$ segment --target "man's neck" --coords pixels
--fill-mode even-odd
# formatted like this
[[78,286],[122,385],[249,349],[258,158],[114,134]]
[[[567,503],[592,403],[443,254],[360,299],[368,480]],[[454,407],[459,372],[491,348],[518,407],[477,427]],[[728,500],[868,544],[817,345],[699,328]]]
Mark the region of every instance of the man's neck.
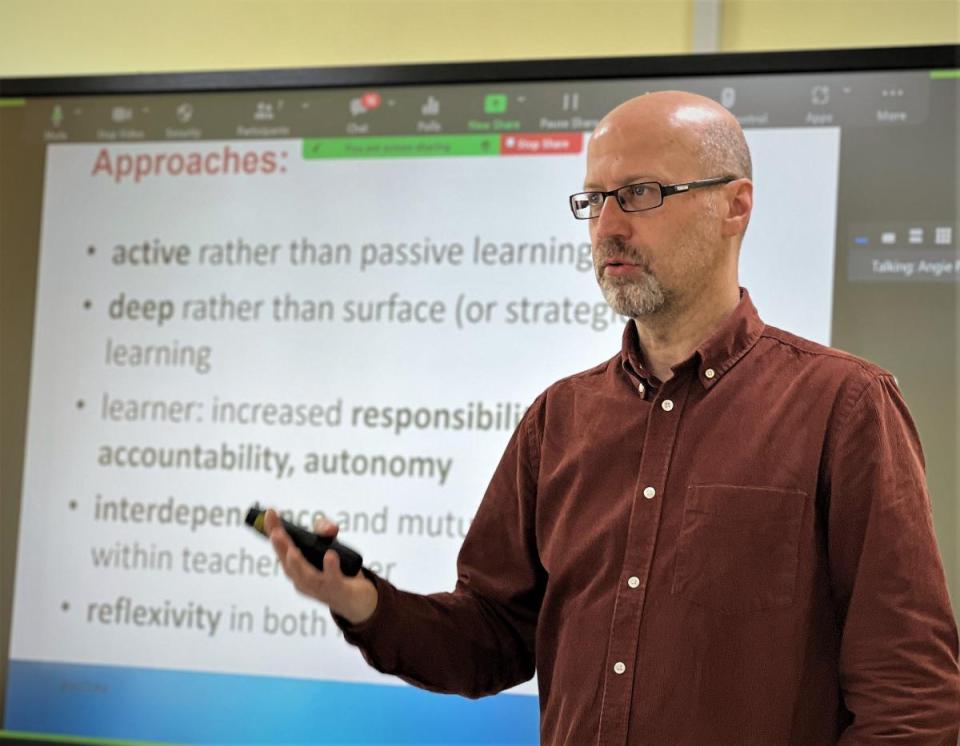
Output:
[[668,381],[673,375],[671,368],[689,358],[699,345],[708,338],[739,304],[739,288],[735,286],[707,299],[703,298],[690,307],[675,310],[667,315],[655,314],[634,319],[645,367],[661,381]]

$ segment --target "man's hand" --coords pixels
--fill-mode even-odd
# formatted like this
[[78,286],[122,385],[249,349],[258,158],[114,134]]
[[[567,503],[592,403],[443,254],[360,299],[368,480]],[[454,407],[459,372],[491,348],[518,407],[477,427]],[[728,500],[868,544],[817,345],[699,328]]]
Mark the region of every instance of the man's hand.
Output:
[[[308,562],[286,533],[276,512],[272,509],[267,509],[263,524],[285,573],[298,591],[329,606],[331,610],[353,624],[360,624],[371,617],[376,607],[378,598],[375,586],[360,572],[354,577],[347,577],[341,572],[339,558],[336,552],[329,550],[324,554],[322,573]],[[335,523],[318,518],[314,528],[316,534],[333,539],[337,535],[338,527]]]

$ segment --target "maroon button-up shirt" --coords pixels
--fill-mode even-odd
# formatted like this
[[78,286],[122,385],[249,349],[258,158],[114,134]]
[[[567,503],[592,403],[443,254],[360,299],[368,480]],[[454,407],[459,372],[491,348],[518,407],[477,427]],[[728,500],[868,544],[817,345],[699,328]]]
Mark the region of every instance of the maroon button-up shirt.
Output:
[[360,626],[337,621],[374,667],[428,689],[477,696],[496,692],[538,675],[544,744],[701,744],[956,743],[960,713],[957,633],[935,540],[918,436],[892,375],[868,362],[764,325],[744,290],[738,307],[665,383],[645,371],[634,324],[626,324],[621,354],[592,369],[558,381],[537,398],[512,436],[461,549],[456,590],[427,596],[407,593],[372,575],[380,596],[375,614]]

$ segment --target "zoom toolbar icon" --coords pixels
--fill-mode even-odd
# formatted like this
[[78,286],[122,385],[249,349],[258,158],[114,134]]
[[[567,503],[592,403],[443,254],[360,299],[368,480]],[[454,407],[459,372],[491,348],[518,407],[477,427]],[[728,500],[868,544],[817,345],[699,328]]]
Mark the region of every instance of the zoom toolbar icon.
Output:
[[438,116],[440,111],[440,106],[439,102],[432,94],[421,107],[421,114],[424,116]]
[[815,85],[811,90],[811,103],[814,105],[825,105],[829,103],[830,99],[830,87],[826,85]]
[[502,114],[506,112],[508,107],[508,98],[506,94],[497,93],[493,94],[487,94],[484,99],[484,112],[487,114]]
[[349,105],[349,109],[351,116],[356,117],[379,107],[382,102],[382,97],[378,92],[372,91],[368,91],[359,96],[350,100]]

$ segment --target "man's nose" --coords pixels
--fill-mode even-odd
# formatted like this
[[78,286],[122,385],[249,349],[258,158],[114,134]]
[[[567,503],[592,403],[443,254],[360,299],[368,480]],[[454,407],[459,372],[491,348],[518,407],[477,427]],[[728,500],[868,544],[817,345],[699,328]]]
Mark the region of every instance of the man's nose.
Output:
[[615,196],[611,195],[604,200],[599,216],[592,221],[594,229],[594,238],[602,239],[615,236],[624,237],[629,233],[630,226],[629,217],[620,207]]

